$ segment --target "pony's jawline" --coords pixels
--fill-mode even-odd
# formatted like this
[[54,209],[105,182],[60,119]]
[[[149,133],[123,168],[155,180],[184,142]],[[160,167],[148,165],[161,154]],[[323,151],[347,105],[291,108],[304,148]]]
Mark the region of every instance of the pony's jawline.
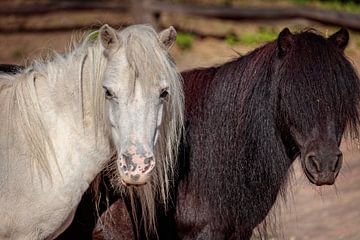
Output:
[[138,184],[132,184],[126,183],[122,178],[121,180],[121,184],[122,184],[126,187],[139,187],[144,186],[148,183],[146,182]]

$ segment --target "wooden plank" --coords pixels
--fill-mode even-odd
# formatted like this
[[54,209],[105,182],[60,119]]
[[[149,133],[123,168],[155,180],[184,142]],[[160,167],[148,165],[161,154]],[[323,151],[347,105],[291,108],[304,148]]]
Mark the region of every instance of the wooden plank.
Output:
[[[299,19],[305,19],[331,25],[340,26],[356,31],[360,31],[360,14],[342,12],[330,10],[302,7],[275,7],[271,8],[267,7],[236,7],[212,6],[204,5],[204,6],[184,4],[175,4],[153,0],[140,0],[134,4],[134,1],[123,1],[111,2],[60,1],[49,4],[28,5],[14,6],[15,5],[2,4],[0,10],[0,15],[32,15],[48,13],[60,11],[82,11],[97,10],[120,11],[130,11],[136,15],[137,19],[150,19],[152,24],[157,24],[153,23],[162,12],[201,16],[201,17],[222,19],[229,20],[276,20]],[[142,6],[140,11],[135,10],[136,6]],[[5,33],[6,30],[0,30]],[[154,17],[149,18],[150,15]]]
[[191,15],[228,20],[276,20],[299,19],[297,18],[310,20],[326,24],[345,27],[356,31],[360,31],[360,14],[341,12],[333,10],[320,9],[304,7],[275,7],[271,8],[257,7],[244,7],[238,8],[232,7],[210,6],[187,5],[183,4],[172,4],[164,2],[158,2],[150,7],[153,12],[164,12]]
[[119,11],[123,11],[128,9],[130,5],[129,1],[123,0],[122,1],[112,2],[108,2],[76,1],[59,1],[53,2],[46,4],[29,4],[17,5],[6,3],[1,3],[0,14],[4,16],[9,15],[23,15],[21,16],[42,14],[63,11],[77,11],[100,10]]

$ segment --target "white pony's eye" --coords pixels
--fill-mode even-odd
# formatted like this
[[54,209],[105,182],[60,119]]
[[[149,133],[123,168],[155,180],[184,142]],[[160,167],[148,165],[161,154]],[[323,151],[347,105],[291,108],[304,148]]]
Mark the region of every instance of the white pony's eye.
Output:
[[105,96],[107,99],[111,99],[115,98],[115,95],[112,91],[105,87],[103,87],[105,92]]
[[168,88],[165,88],[161,90],[160,97],[162,99],[164,99],[169,95]]

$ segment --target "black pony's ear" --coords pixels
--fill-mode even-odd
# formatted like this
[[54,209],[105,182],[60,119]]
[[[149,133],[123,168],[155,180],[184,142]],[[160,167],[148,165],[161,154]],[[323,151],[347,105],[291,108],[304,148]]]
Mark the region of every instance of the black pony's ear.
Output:
[[280,33],[278,37],[277,42],[279,52],[279,56],[281,57],[286,55],[290,50],[293,44],[294,40],[293,38],[294,36],[290,31],[288,28],[284,28]]
[[332,35],[328,38],[328,41],[332,42],[333,44],[341,50],[343,51],[347,46],[349,41],[349,33],[347,29],[343,28],[340,29],[340,30]]

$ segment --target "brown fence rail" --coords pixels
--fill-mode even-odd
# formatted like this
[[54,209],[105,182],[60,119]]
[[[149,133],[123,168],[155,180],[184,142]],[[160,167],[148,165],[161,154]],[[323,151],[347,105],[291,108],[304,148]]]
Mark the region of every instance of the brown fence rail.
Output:
[[[44,4],[28,5],[18,6],[3,4],[0,9],[0,15],[19,15],[23,16],[34,15],[62,11],[81,11],[96,10],[119,11],[128,11],[132,13],[137,22],[149,22],[154,25],[157,25],[157,17],[162,13],[174,13],[186,15],[194,15],[209,18],[214,18],[228,20],[276,20],[299,19],[304,19],[326,24],[345,27],[355,31],[360,31],[360,14],[340,12],[338,11],[303,7],[271,7],[233,7],[211,6],[206,6],[179,4],[175,4],[153,0],[138,0],[136,1],[100,2],[82,1],[61,1]],[[21,28],[16,31],[29,31],[27,32],[41,31],[41,29],[32,30],[28,28],[24,29]],[[91,26],[75,26],[78,28],[87,28]],[[9,31],[6,29],[0,29],[0,32],[4,32]],[[53,29],[49,28],[43,31],[50,31]]]

